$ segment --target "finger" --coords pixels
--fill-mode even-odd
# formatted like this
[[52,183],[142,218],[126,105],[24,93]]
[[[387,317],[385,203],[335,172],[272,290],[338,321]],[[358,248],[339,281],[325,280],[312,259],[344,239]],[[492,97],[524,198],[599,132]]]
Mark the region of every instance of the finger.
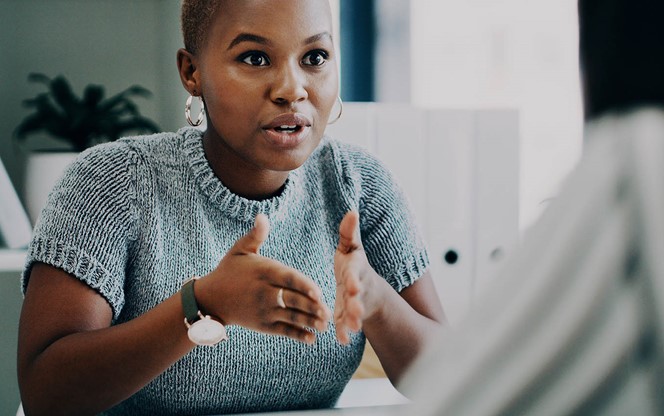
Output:
[[270,325],[268,329],[264,332],[272,333],[271,334],[284,336],[309,344],[313,344],[316,339],[316,334],[304,328],[292,325],[281,321],[277,321]]
[[327,320],[331,318],[331,312],[325,303],[321,301],[315,301],[299,292],[289,290],[284,288],[282,298],[287,309],[292,309],[315,316],[322,319]]
[[343,297],[342,293],[338,290],[335,302],[334,311],[334,322],[335,334],[340,343],[344,345],[348,343],[345,325],[343,324],[344,308],[344,302],[342,298]]
[[338,300],[335,304],[334,315],[334,320],[335,324],[341,322],[342,322],[344,313],[344,307],[342,302]]
[[345,345],[349,343],[350,341],[350,337],[348,332],[348,328],[344,325],[340,323],[338,324],[337,324],[335,328],[336,336],[340,343]]
[[335,320],[335,329],[336,335],[338,339],[342,344],[346,344],[350,342],[350,332],[358,332],[361,328],[361,324],[359,320],[350,320],[346,314],[342,314],[338,320]]
[[356,332],[360,330],[361,328],[362,317],[364,308],[358,298],[353,298],[347,302],[347,304],[344,309],[343,320],[345,325],[352,331]]
[[338,284],[335,302],[334,313],[334,319],[335,323],[340,323],[344,322],[346,312],[346,308],[348,301],[348,295],[345,286],[343,282]]
[[352,299],[345,300],[342,305],[338,308],[339,313],[335,315],[335,324],[340,324],[353,331],[359,331],[361,328],[362,318],[364,311],[364,307],[358,298],[350,298]]
[[358,296],[348,296],[342,294],[335,304],[335,315],[334,319],[337,338],[341,344],[347,344],[350,340],[349,333],[360,331],[362,324],[362,317],[364,313],[364,308]]
[[328,322],[327,320],[311,314],[288,308],[278,308],[273,315],[275,321],[284,323],[301,328],[308,328],[312,330],[317,330],[323,332],[327,330]]
[[269,221],[266,215],[262,214],[257,214],[254,225],[251,230],[236,242],[231,250],[231,252],[235,254],[258,253],[263,243],[267,238],[270,228]]
[[338,274],[340,276],[337,280],[337,284],[338,288],[342,291],[344,299],[359,294],[361,285],[359,279],[356,274],[344,268],[340,268],[339,272],[335,274],[335,278]]
[[303,274],[295,269],[284,265],[276,260],[269,259],[265,259],[263,274],[272,285],[278,288],[284,288],[299,292],[322,305],[322,291],[313,280]]
[[349,211],[342,220],[339,227],[339,243],[337,249],[338,250],[343,253],[348,253],[356,249],[361,247],[361,241],[359,233],[359,213],[355,211]]

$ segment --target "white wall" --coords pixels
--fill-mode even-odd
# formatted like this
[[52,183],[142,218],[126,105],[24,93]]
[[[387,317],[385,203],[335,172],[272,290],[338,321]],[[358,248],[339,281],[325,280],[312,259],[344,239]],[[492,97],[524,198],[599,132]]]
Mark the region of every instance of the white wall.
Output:
[[561,180],[569,173],[580,157],[582,142],[582,111],[578,72],[578,32],[575,0],[411,0],[411,91],[413,103],[429,107],[506,107],[519,109],[521,134],[520,183],[520,225],[525,228],[537,219],[548,199],[555,196]]

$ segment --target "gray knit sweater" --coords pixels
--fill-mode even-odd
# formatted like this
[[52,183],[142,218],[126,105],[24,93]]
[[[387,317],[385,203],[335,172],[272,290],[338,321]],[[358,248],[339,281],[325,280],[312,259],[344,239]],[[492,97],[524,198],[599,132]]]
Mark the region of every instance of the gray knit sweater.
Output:
[[[248,200],[230,192],[215,176],[204,154],[200,130],[184,128],[177,132],[130,138],[94,147],[82,153],[54,188],[36,226],[23,276],[24,289],[33,263],[42,262],[61,268],[98,291],[113,308],[113,325],[132,320],[177,292],[187,277],[206,274],[214,268],[234,242],[250,229],[257,213],[267,214],[272,228],[260,253],[299,270],[319,284],[330,309],[334,307],[335,289],[333,257],[338,240],[338,225],[347,210],[359,210],[361,235],[370,264],[397,292],[413,283],[428,266],[427,253],[413,223],[404,197],[383,165],[364,150],[325,138],[304,165],[291,173],[281,194],[265,201]],[[214,347],[197,347],[129,399],[106,414],[211,414],[328,407],[333,406],[361,360],[365,339],[362,333],[353,335],[350,346],[339,345],[332,329],[318,335],[315,345],[306,345],[286,338],[262,334],[236,326],[227,327],[229,340]]]

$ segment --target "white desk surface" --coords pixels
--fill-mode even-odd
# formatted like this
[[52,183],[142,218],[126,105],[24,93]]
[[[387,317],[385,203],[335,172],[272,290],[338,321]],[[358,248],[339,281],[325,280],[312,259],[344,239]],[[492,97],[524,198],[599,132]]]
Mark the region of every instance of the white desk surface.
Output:
[[10,272],[14,271],[18,272],[22,270],[24,263],[26,254],[26,250],[12,250],[8,249],[0,248],[0,272]]
[[279,416],[400,416],[409,414],[408,405],[384,405],[382,406],[354,407],[350,408],[339,408],[327,409],[271,412],[247,414],[240,414],[237,416],[266,416],[270,415]]
[[[269,415],[284,416],[398,416],[408,413],[409,401],[394,388],[386,378],[376,378],[374,379],[354,379],[349,382],[341,396],[335,408],[329,409],[305,410],[272,412],[254,413],[246,413],[241,416],[264,416]],[[16,416],[23,415],[22,406]]]
[[336,408],[342,408],[376,406],[406,404],[410,401],[398,392],[392,385],[387,378],[368,378],[366,379],[352,379],[348,384],[342,393],[337,403]]
[[399,415],[408,414],[407,409],[409,401],[394,388],[386,378],[373,378],[369,379],[352,379],[343,392],[335,408],[331,409],[306,410],[244,414],[244,416],[263,416],[267,415],[284,416],[358,416]]

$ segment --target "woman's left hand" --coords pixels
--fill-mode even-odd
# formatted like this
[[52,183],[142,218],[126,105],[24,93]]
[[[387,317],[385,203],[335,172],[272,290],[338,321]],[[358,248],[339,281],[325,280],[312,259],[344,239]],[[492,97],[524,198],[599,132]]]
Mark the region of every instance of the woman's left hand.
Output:
[[445,319],[430,273],[426,270],[416,281],[398,293],[391,285],[372,268],[364,251],[359,229],[359,213],[351,211],[344,216],[339,227],[339,242],[334,257],[334,268],[337,285],[334,318],[337,339],[342,344],[348,344],[350,340],[350,333],[362,329],[375,351],[386,374],[395,386],[407,369],[429,342],[437,336]]
[[372,302],[373,287],[378,276],[370,265],[362,245],[359,229],[359,213],[351,211],[344,216],[339,228],[339,243],[334,258],[334,268],[337,285],[334,317],[337,338],[343,344],[350,343],[349,331],[357,332],[361,329],[363,320],[373,314],[376,309],[375,302]]

